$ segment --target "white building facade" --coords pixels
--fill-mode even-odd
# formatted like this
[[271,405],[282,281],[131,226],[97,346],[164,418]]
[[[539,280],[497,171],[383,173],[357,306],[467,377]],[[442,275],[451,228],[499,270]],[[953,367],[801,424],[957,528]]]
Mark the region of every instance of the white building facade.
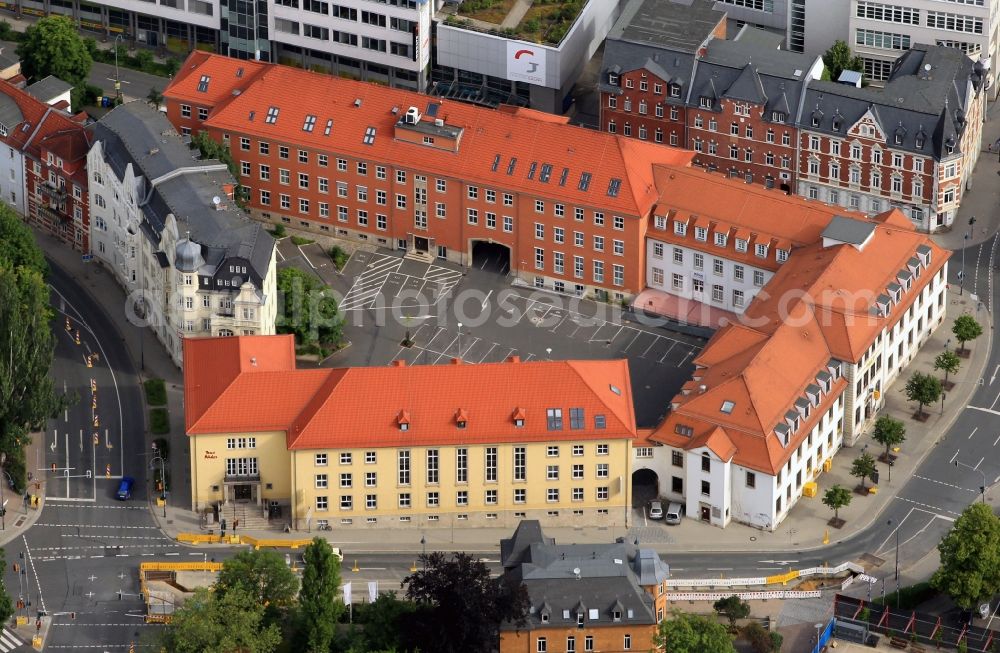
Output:
[[[109,269],[126,291],[129,319],[139,326],[149,326],[178,366],[182,365],[182,338],[200,336],[273,335],[277,310],[276,253],[273,240],[261,227],[226,207],[234,201],[224,193],[234,186],[224,163],[192,161],[191,154],[161,113],[139,101],[118,107],[93,128],[95,142],[87,156],[90,178],[91,240],[92,254]],[[140,162],[127,155],[124,151],[146,153]],[[150,180],[147,174],[160,174]]]

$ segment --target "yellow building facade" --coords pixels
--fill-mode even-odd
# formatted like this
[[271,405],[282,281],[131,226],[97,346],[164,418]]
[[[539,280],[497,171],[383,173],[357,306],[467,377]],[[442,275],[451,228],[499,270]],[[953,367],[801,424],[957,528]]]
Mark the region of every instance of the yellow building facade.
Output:
[[[631,502],[630,458],[635,429],[626,361],[509,362],[483,365],[402,366],[340,370],[294,370],[294,353],[284,336],[193,339],[185,342],[187,426],[190,446],[193,509],[225,516],[251,515],[302,531],[320,528],[512,526],[522,519],[537,519],[547,524],[627,526]],[[263,396],[259,391],[265,385],[272,390]]]

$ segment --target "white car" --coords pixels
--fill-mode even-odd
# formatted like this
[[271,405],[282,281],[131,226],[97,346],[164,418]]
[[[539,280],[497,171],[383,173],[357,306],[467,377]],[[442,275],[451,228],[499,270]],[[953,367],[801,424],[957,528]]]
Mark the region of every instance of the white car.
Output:
[[664,515],[662,502],[655,500],[650,502],[648,516],[650,519],[657,520],[663,519]]

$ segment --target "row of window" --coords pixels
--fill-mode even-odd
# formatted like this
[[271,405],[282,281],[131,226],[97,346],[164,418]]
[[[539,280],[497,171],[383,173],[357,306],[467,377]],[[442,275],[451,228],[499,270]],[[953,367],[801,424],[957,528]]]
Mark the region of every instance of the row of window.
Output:
[[[894,173],[889,176],[890,182],[889,191],[896,195],[904,194],[904,176],[898,173]],[[878,170],[870,170],[868,178],[868,187],[875,189],[883,190],[883,174]],[[851,165],[848,171],[848,183],[859,186],[863,183],[861,166]],[[910,195],[916,198],[923,198],[924,184],[922,179],[912,178],[910,185]],[[828,178],[832,181],[841,181],[841,169],[839,164],[835,162],[828,162]],[[808,175],[820,177],[820,166],[818,160],[810,160],[808,167]],[[808,195],[809,199],[819,199],[818,193],[811,190],[816,188],[810,185],[810,191]]]
[[[864,161],[864,144],[857,142],[851,142],[849,148],[849,159],[856,161]],[[879,165],[884,164],[884,151],[879,146],[874,146],[869,149],[869,159],[871,163]],[[809,135],[807,143],[808,150],[816,152],[823,152],[821,136]],[[892,167],[897,170],[903,170],[905,166],[905,154],[893,152],[891,156]],[[842,152],[841,141],[833,139],[828,139],[828,153],[833,156],[841,156]],[[914,172],[924,173],[924,158],[913,156],[912,165]],[[897,144],[901,144],[903,135],[900,135]]]
[[[539,637],[536,641],[536,653],[549,653],[548,641],[548,637]],[[590,652],[595,650],[594,636],[586,634],[583,638],[583,652]],[[567,636],[565,651],[567,653],[577,653],[577,636]],[[632,638],[631,634],[623,634],[622,650],[627,651],[632,650]],[[579,627],[583,627],[581,622]]]
[[[679,247],[672,247],[672,260],[674,264],[683,265],[685,260],[685,251]],[[705,255],[699,252],[693,252],[693,265],[695,270],[705,270]],[[733,279],[738,282],[745,282],[745,266],[738,264],[733,264]],[[713,258],[713,273],[717,276],[723,276],[725,271],[725,263],[724,259]],[[663,242],[653,241],[653,257],[657,259],[664,259],[665,246]],[[753,282],[755,286],[762,287],[765,282],[765,275],[764,271],[753,269]],[[715,244],[725,247],[725,240],[720,244],[718,237]],[[744,245],[741,251],[747,251]],[[725,234],[715,234],[721,236]]]
[[[566,257],[564,253],[559,251],[553,251],[551,268],[554,274],[566,274]],[[605,275],[605,263],[600,260],[592,260],[592,275],[594,283],[603,283]],[[585,278],[585,260],[583,256],[573,255],[573,277],[580,279]],[[546,271],[546,250],[537,246],[534,250],[534,266],[536,270]],[[612,283],[616,286],[623,286],[625,269],[623,264],[612,264]]]
[[[440,470],[437,450],[429,450],[427,456],[426,481],[428,485],[440,484]],[[456,462],[456,483],[468,483],[468,462],[467,453],[461,453]],[[524,450],[515,453],[514,480],[526,481],[526,463]],[[354,474],[350,472],[339,473],[339,488],[349,489],[354,487]],[[321,489],[329,487],[329,475],[325,473],[314,474],[314,488]],[[595,477],[599,479],[609,479],[610,467],[607,463],[595,464]],[[571,467],[571,479],[582,481],[585,477],[585,465],[574,463]],[[560,465],[546,465],[546,480],[553,481],[560,480]],[[364,487],[377,487],[378,472],[364,472]],[[407,467],[403,478],[409,479],[409,471]],[[247,447],[231,446],[227,448],[253,448],[253,446]]]
[[[728,231],[713,231],[713,243],[719,247],[726,247],[729,239]],[[766,242],[755,242],[753,252],[759,258],[767,258],[771,246]],[[686,238],[688,231],[688,226],[687,222],[675,219],[673,223],[673,231],[675,235]],[[708,226],[695,225],[694,230],[695,241],[707,242],[709,234]],[[750,241],[744,238],[736,237],[735,242],[735,251],[741,253],[748,253]],[[667,221],[666,216],[657,215],[654,222],[655,228],[662,231],[667,229]],[[775,260],[780,263],[787,260],[789,252],[782,248],[775,248]],[[704,269],[704,259],[702,253],[694,252],[694,259],[695,269]],[[678,249],[674,248],[674,261],[683,263],[683,251],[678,256]],[[718,270],[721,259],[715,259],[714,265]],[[654,243],[654,257],[657,250]]]
[[[413,507],[413,493],[400,491],[397,495],[397,508],[408,509]],[[354,495],[346,494],[337,496],[340,510],[355,510]],[[425,505],[429,508],[437,508],[441,506],[440,492],[428,491],[425,496]],[[491,506],[499,505],[498,489],[486,489],[484,493],[484,505]],[[527,488],[517,488],[513,490],[512,501],[514,505],[527,504]],[[469,490],[458,490],[455,494],[455,507],[469,507]],[[364,494],[364,509],[369,510],[378,510],[378,494]],[[329,510],[330,498],[327,494],[315,497],[316,510],[321,512]],[[560,488],[548,488],[545,493],[545,502],[557,504],[560,500]],[[609,486],[600,486],[595,489],[594,501],[608,501],[610,494]],[[571,488],[571,501],[580,502],[585,500],[585,489],[581,487]]]

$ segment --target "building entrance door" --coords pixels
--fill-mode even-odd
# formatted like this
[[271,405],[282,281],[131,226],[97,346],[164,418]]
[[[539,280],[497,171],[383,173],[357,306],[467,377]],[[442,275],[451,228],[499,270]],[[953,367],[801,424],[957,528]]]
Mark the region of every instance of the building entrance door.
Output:
[[425,237],[415,236],[414,235],[413,240],[415,250],[420,253],[427,254],[429,251],[429,239]]
[[241,502],[249,502],[252,498],[252,487],[248,484],[233,485],[234,501]]
[[701,506],[700,511],[700,517],[702,521],[709,522],[711,518],[711,512],[710,507],[706,506]]

